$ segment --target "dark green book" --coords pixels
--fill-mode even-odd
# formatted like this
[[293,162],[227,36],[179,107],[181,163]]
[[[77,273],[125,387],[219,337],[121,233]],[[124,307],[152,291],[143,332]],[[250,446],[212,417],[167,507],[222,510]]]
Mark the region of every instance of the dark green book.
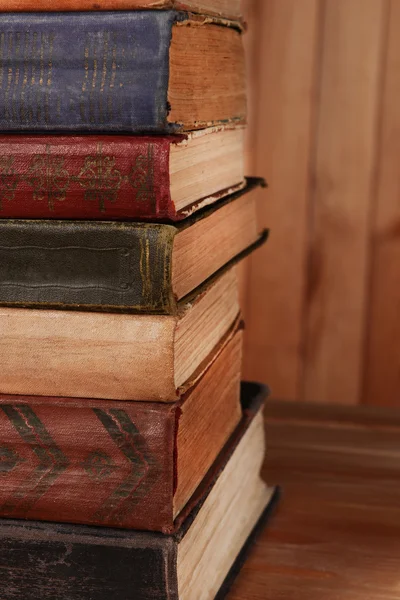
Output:
[[156,223],[50,220],[0,220],[0,305],[11,306],[127,311],[166,314],[176,314],[178,301],[190,296],[203,283],[218,275],[264,240],[267,234],[259,232],[256,213],[257,186],[264,184],[261,179],[249,179],[245,189],[177,224]]

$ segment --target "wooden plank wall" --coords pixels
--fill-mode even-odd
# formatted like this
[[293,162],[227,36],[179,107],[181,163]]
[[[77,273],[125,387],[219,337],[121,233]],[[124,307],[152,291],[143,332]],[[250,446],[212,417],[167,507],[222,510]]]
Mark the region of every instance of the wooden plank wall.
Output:
[[370,310],[368,322],[368,334],[367,353],[364,376],[364,398],[367,403],[374,404],[400,405],[400,1],[392,0],[390,4],[389,27],[387,35],[387,46],[384,69],[382,112],[379,145],[376,199],[371,230],[371,255]]
[[301,380],[302,328],[303,301],[305,281],[304,272],[307,255],[307,236],[309,181],[309,156],[311,149],[312,100],[314,93],[314,65],[317,46],[317,0],[279,0],[257,2],[258,10],[254,33],[259,43],[252,46],[258,51],[258,68],[252,83],[255,105],[251,107],[251,116],[256,122],[253,135],[249,142],[252,153],[251,173],[265,176],[269,184],[268,193],[262,192],[263,200],[259,203],[261,221],[271,229],[270,241],[250,259],[246,317],[247,321],[245,363],[245,373],[248,378],[268,381],[275,393],[286,398],[297,397]]
[[248,171],[267,177],[270,187],[260,206],[261,221],[271,228],[271,240],[248,261],[245,277],[247,327],[244,371],[246,377],[269,382],[276,397],[326,403],[400,405],[400,169],[398,165],[400,146],[400,0],[246,0],[244,4],[250,23],[248,58],[250,86],[250,123],[248,141]]

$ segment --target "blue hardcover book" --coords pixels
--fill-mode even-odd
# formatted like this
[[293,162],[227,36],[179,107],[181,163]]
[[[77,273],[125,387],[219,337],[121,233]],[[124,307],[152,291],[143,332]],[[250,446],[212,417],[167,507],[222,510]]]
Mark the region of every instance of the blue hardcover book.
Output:
[[246,110],[243,49],[240,30],[233,24],[171,10],[167,11],[136,11],[64,13],[4,13],[0,20],[0,130],[8,131],[170,132],[189,130],[221,123],[244,122]]

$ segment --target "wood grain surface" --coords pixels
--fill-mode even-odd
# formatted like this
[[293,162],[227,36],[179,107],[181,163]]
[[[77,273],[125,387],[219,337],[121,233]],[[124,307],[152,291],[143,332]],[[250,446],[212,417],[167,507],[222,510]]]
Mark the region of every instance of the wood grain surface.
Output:
[[364,382],[364,401],[369,404],[376,404],[378,397],[381,404],[399,406],[400,374],[400,231],[400,172],[399,167],[400,145],[400,113],[398,100],[400,92],[400,1],[392,0],[390,8],[387,55],[384,72],[384,80],[379,158],[378,159],[379,175],[376,196],[376,209],[373,216],[372,229],[372,259],[370,289],[370,302],[368,348]]
[[400,411],[365,408],[356,410],[351,407],[331,407],[294,403],[272,402],[266,409],[267,455],[263,473],[270,484],[279,483],[283,488],[283,495],[276,513],[256,544],[229,595],[230,600],[400,600]]
[[380,0],[325,0],[322,27],[323,44],[320,71],[320,97],[315,136],[314,190],[312,201],[310,256],[305,314],[306,351],[303,395],[306,400],[354,404],[360,401],[361,392],[364,340],[366,320],[370,216],[374,201],[374,187],[378,121],[381,95],[381,77],[387,17],[387,2]]
[[244,369],[246,378],[267,380],[274,391],[283,397],[294,398],[298,392],[302,368],[301,361],[302,320],[308,228],[309,159],[314,92],[318,13],[318,0],[259,0],[248,7],[255,38],[247,47],[252,54],[252,65],[249,70],[251,94],[250,99],[250,129],[249,144],[254,152],[254,160],[249,162],[250,171],[266,178],[270,188],[260,193],[259,212],[260,222],[271,228],[272,234],[267,244],[250,259],[247,297]]
[[398,273],[400,269],[400,178],[398,165],[400,146],[400,112],[398,108],[400,88],[400,0],[243,0],[244,14],[249,23],[247,50],[249,96],[248,173],[265,176],[270,185],[260,205],[260,218],[271,230],[269,243],[250,260],[246,273],[241,277],[247,324],[244,367],[246,377],[266,380],[270,383],[274,397],[323,403],[400,405],[400,290]]

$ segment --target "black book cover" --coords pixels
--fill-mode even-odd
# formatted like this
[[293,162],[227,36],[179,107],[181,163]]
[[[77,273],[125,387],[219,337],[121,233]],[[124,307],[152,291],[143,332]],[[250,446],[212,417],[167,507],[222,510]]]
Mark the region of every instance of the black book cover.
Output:
[[[140,223],[132,221],[91,221],[0,219],[0,305],[8,306],[89,310],[163,314],[177,314],[178,302],[173,289],[173,252],[175,236],[183,230],[211,217],[218,211],[223,211],[229,204],[238,200],[245,193],[251,193],[257,186],[265,184],[262,179],[247,179],[246,188],[199,211],[194,215],[174,225],[165,223]],[[213,280],[265,241],[267,234],[264,230],[247,248],[243,248],[236,256],[232,256],[206,279],[207,283]],[[186,298],[192,297],[204,283],[190,292]]]

